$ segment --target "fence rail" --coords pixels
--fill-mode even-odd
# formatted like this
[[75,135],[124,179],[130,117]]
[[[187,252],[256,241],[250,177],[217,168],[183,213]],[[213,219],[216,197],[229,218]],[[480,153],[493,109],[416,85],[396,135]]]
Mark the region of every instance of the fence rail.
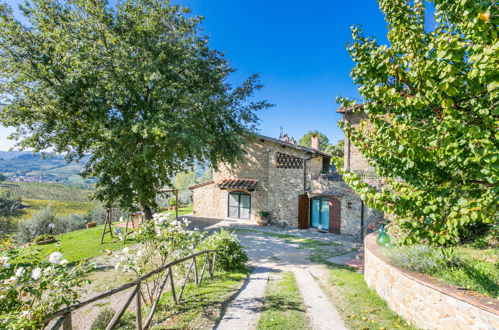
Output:
[[[106,330],[114,329],[127,309],[131,302],[135,299],[136,303],[136,329],[142,330],[148,329],[151,323],[159,301],[166,285],[169,282],[172,297],[175,303],[180,302],[191,272],[194,268],[194,281],[196,285],[200,285],[202,281],[206,269],[212,279],[216,260],[216,253],[212,250],[206,250],[171,262],[156,269],[147,274],[140,277],[134,281],[127,283],[91,298],[85,301],[69,306],[54,313],[47,317],[44,321],[45,325],[54,319],[58,319],[50,329],[55,330],[59,329],[68,330],[72,329],[72,313],[77,310],[85,306],[131,288],[134,288],[120,309],[116,313],[106,328]],[[153,302],[147,318],[143,321],[141,309],[141,284],[152,276],[161,273],[166,273]],[[192,261],[187,271],[178,295],[176,295],[175,284],[173,277],[172,267],[180,264],[189,260],[193,260]],[[196,258],[202,258],[204,254],[205,258],[199,274]]]

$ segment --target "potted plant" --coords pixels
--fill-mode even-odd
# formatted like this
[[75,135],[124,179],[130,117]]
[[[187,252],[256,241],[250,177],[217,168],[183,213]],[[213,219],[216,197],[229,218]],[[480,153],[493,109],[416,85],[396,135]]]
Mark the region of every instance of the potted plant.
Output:
[[258,221],[259,225],[264,226],[268,225],[270,220],[270,212],[262,210],[259,213],[259,219]]
[[96,222],[92,221],[86,223],[86,228],[89,228],[96,227]]
[[54,236],[53,235],[43,234],[44,235],[40,235],[35,238],[34,241],[37,245],[41,245],[48,244],[56,242],[56,240]]

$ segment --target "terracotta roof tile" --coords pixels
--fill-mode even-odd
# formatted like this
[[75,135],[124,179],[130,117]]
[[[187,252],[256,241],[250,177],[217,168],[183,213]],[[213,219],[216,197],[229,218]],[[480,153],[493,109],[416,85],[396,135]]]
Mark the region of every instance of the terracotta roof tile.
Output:
[[211,184],[215,183],[213,182],[215,181],[211,180],[203,183],[198,184],[188,187],[188,189],[194,189],[205,186]]
[[224,179],[217,183],[217,186],[221,189],[239,189],[251,191],[255,190],[255,186],[257,185],[258,181],[259,180],[249,179]]

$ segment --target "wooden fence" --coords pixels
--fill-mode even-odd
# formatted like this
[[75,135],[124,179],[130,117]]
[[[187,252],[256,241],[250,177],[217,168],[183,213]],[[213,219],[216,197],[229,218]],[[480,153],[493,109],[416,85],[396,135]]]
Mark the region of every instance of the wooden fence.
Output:
[[[121,308],[114,316],[106,328],[106,330],[115,329],[115,328],[128,307],[134,299],[136,303],[136,329],[142,330],[147,329],[151,323],[159,301],[166,285],[169,282],[172,297],[175,303],[180,302],[191,272],[194,268],[194,280],[197,285],[201,284],[206,268],[213,279],[216,259],[216,253],[212,250],[207,250],[174,261],[156,269],[132,282],[127,283],[84,301],[60,310],[47,317],[44,321],[45,325],[56,318],[57,320],[50,330],[60,329],[67,330],[72,329],[72,313],[80,308],[133,287],[132,291]],[[141,284],[152,276],[161,273],[165,274],[153,303],[146,319],[143,321],[141,310]],[[176,294],[175,283],[173,276],[172,267],[190,260],[192,261],[186,273],[178,294]],[[205,256],[204,263],[199,274],[196,258],[202,258],[203,254]]]

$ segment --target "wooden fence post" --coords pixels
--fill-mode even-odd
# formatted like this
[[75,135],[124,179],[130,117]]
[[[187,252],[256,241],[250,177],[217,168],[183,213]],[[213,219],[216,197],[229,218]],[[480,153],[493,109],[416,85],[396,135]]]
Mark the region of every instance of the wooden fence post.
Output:
[[63,330],[72,330],[72,323],[71,312],[68,312],[68,313],[64,315],[63,326]]
[[139,282],[137,283],[136,294],[136,326],[137,330],[142,330],[142,324],[141,305],[141,283]]

